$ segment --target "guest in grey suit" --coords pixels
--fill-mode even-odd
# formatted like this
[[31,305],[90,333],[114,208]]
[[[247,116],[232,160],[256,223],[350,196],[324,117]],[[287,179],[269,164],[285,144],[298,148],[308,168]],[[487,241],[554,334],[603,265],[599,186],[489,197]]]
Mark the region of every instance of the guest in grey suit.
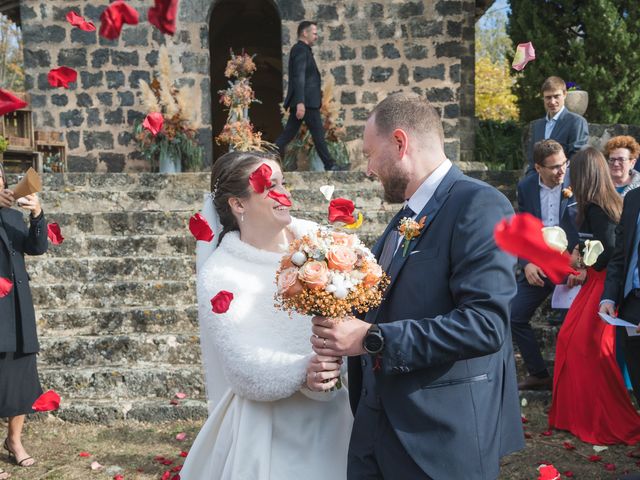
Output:
[[[493,187],[464,175],[444,154],[444,136],[439,114],[429,102],[414,94],[392,94],[375,107],[365,126],[363,148],[370,174],[380,178],[388,202],[405,202],[405,207],[394,217],[372,250],[392,280],[381,305],[362,320],[352,317],[337,321],[315,316],[311,343],[320,355],[349,356],[349,394],[355,417],[349,452],[347,479],[391,479],[395,480],[446,479],[496,479],[499,474],[499,461],[502,456],[524,447],[509,323],[510,304],[515,294],[514,259],[497,248],[493,238],[495,224],[514,213],[509,201]],[[425,218],[420,234],[404,248],[396,226],[403,217]]]
[[587,145],[589,132],[586,120],[581,116],[569,111],[565,106],[565,101],[567,94],[567,89],[564,80],[556,76],[551,76],[545,80],[541,88],[546,116],[533,122],[533,126],[527,150],[528,165],[526,175],[537,173],[534,167],[533,152],[534,145],[541,140],[552,139],[561,144],[568,159],[572,157],[575,152]]

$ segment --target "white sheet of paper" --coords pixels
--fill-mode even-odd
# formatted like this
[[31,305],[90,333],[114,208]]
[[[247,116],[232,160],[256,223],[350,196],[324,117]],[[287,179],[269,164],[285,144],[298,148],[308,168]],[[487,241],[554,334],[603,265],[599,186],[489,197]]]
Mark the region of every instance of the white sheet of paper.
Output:
[[636,330],[637,326],[634,324],[617,317],[614,317],[604,313],[599,312],[599,316],[606,322],[612,325],[617,326],[625,327],[629,336],[636,336],[640,335],[640,333],[637,333]]
[[580,285],[570,288],[566,285],[556,285],[553,293],[551,303],[551,307],[555,309],[566,309],[570,308],[581,287]]

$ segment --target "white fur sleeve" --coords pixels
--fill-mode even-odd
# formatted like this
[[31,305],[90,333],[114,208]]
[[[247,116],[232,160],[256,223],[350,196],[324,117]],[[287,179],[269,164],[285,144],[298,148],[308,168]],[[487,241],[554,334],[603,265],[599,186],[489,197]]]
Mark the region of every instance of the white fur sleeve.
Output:
[[311,355],[300,355],[270,347],[268,343],[269,338],[249,325],[239,323],[232,318],[231,309],[226,314],[213,314],[210,305],[199,305],[201,321],[207,322],[202,334],[210,336],[207,343],[217,349],[222,364],[223,372],[233,391],[240,396],[257,401],[271,401],[289,397],[299,390],[305,381],[306,371]]

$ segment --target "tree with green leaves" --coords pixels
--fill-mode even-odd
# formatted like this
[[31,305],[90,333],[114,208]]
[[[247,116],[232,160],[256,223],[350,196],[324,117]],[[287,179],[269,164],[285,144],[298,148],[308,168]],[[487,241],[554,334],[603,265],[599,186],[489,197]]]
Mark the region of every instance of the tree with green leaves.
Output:
[[515,88],[522,120],[529,121],[542,116],[543,110],[540,88],[546,77],[557,75],[589,92],[589,106],[585,116],[591,122],[640,124],[640,3],[635,0],[511,0],[511,9],[508,32],[514,45],[531,40],[536,50],[536,60],[529,63],[522,73],[513,72],[517,79]]

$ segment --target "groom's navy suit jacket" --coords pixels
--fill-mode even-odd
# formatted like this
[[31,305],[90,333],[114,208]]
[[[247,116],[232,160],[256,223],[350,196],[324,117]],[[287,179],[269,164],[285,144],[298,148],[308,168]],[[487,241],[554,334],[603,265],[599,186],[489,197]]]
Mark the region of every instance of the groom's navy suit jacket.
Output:
[[[427,217],[419,238],[413,240],[406,256],[398,249],[389,268],[391,283],[380,306],[367,314],[366,321],[378,323],[385,340],[380,369],[374,373],[382,407],[405,450],[427,475],[435,479],[494,479],[499,475],[499,458],[524,446],[509,321],[511,301],[515,294],[514,258],[498,249],[493,238],[493,228],[500,220],[513,214],[512,206],[504,196],[488,185],[465,176],[457,167],[452,166],[425,207],[415,218]],[[352,409],[356,411],[362,394],[362,367],[360,357],[349,358],[349,390]],[[397,226],[397,214],[372,250],[379,258],[386,235]]]

